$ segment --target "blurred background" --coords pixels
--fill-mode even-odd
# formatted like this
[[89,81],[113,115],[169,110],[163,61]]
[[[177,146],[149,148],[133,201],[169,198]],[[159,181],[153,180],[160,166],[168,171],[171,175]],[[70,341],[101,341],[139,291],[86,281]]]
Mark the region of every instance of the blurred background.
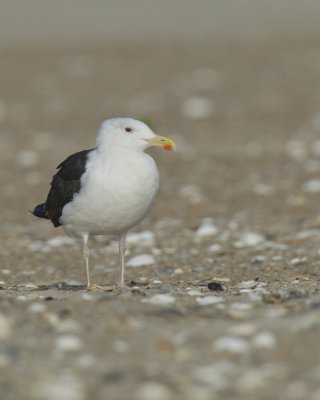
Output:
[[[247,201],[247,188],[259,184],[267,191],[269,175],[262,180],[253,174],[251,162],[269,166],[262,153],[269,150],[279,157],[288,138],[298,138],[306,124],[317,130],[319,125],[317,80],[320,60],[317,46],[319,2],[313,1],[218,1],[200,0],[196,2],[183,0],[163,1],[71,1],[63,2],[30,0],[26,2],[11,0],[0,3],[0,38],[1,74],[0,78],[1,160],[4,165],[1,181],[4,219],[28,222],[30,217],[25,211],[45,196],[53,169],[68,153],[94,146],[95,133],[101,121],[108,117],[126,115],[146,120],[160,133],[175,136],[180,149],[176,157],[166,157],[163,161],[164,174],[170,173],[174,162],[175,169],[188,170],[188,174],[178,178],[173,173],[166,181],[166,188],[176,196],[187,196],[188,191],[203,191],[203,198],[213,195],[217,212],[234,198],[233,188],[241,178],[239,201]],[[235,161],[234,149],[241,162],[245,162],[250,173],[233,165]],[[211,206],[210,200],[198,213],[206,215]],[[309,140],[315,139],[308,128]],[[21,208],[21,196],[27,204]],[[216,172],[214,181],[211,174],[212,169]],[[178,213],[185,213],[180,207]]]
[[149,42],[158,41],[181,41],[186,43],[196,40],[205,40],[216,35],[224,35],[244,39],[263,39],[280,35],[295,36],[317,35],[319,31],[318,15],[320,6],[316,0],[277,0],[262,1],[246,0],[229,1],[217,0],[200,0],[196,2],[191,0],[163,0],[159,1],[137,0],[133,3],[128,0],[94,0],[89,2],[82,0],[70,0],[66,2],[56,2],[52,0],[31,0],[24,2],[17,0],[2,0],[1,5],[1,15],[0,40],[3,45],[22,44],[91,44],[113,40],[129,42],[138,41]]
[[[103,119],[115,116],[130,116],[148,121],[158,133],[174,136],[180,148],[176,157],[155,154],[162,164],[165,184],[164,190],[189,202],[188,196],[201,197],[203,207],[192,210],[196,218],[211,213],[213,200],[216,214],[225,213],[228,205],[233,205],[236,194],[241,208],[248,200],[248,190],[273,192],[269,179],[280,180],[279,171],[267,168],[287,152],[303,152],[297,142],[286,145],[289,138],[298,140],[307,124],[308,132],[303,132],[304,141],[315,142],[319,126],[319,93],[317,88],[320,58],[317,45],[319,4],[315,1],[217,1],[201,0],[197,2],[181,0],[169,1],[76,1],[59,2],[31,0],[27,2],[13,0],[0,2],[0,38],[1,74],[0,79],[1,161],[4,165],[1,176],[3,219],[30,223],[30,216],[25,212],[46,195],[50,178],[55,166],[70,153],[94,145],[96,130]],[[255,216],[263,220],[270,217],[263,204]],[[263,169],[263,177],[255,175],[257,160]],[[179,207],[175,212],[183,216],[186,209]],[[183,177],[171,172],[183,171]],[[279,190],[283,190],[283,183],[278,182]],[[263,154],[272,153],[268,160]],[[26,204],[21,207],[21,197]],[[160,201],[158,211],[162,212]]]
[[[314,317],[319,300],[313,300],[319,283],[320,101],[320,2],[315,0],[90,0],[1,0],[0,5],[0,181],[1,287],[30,282],[21,300],[8,289],[2,305],[5,311],[0,320],[0,336],[8,346],[0,354],[1,382],[6,391],[7,398],[84,400],[88,392],[92,399],[133,398],[137,400],[195,399],[200,400],[251,398],[265,400],[280,398],[292,400],[319,399],[320,366],[317,354],[319,323]],[[64,239],[62,228],[54,230],[48,222],[36,220],[28,211],[45,199],[55,167],[71,153],[94,146],[96,133],[101,121],[114,116],[128,116],[144,120],[159,134],[173,137],[177,144],[177,153],[152,152],[159,165],[162,186],[160,196],[149,218],[136,229],[155,231],[157,265],[140,273],[147,281],[160,280],[172,284],[158,290],[180,295],[178,307],[155,311],[137,297],[116,299],[85,297],[78,291],[52,289],[53,301],[43,306],[43,292],[29,293],[34,285],[64,281],[67,277],[84,280],[79,248]],[[244,295],[236,285],[243,280],[263,281],[270,292],[295,287],[292,291],[258,303],[254,293],[244,308],[198,308],[184,288],[219,275],[227,289],[226,302],[241,302]],[[244,345],[238,354],[215,350],[211,341],[240,319],[247,326],[237,330],[242,341],[259,329],[275,329],[260,349]],[[109,272],[115,275],[118,262],[117,254],[108,249],[93,252],[93,273],[98,284]],[[80,357],[81,341],[58,343],[61,332],[79,335],[85,345],[84,357]],[[209,237],[198,238],[204,217],[209,224]],[[309,318],[299,332],[293,330],[300,322],[298,310]],[[130,252],[152,251],[132,247]],[[94,248],[101,249],[102,243],[94,243]],[[18,386],[14,378],[15,374],[20,377]],[[93,304],[99,312],[92,313]]]

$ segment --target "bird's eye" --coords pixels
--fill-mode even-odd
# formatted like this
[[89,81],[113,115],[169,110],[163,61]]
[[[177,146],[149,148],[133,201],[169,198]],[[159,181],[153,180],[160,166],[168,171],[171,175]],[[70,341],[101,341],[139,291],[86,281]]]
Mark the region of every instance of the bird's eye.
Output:
[[125,130],[126,132],[131,133],[132,132],[132,128],[128,127],[126,127]]

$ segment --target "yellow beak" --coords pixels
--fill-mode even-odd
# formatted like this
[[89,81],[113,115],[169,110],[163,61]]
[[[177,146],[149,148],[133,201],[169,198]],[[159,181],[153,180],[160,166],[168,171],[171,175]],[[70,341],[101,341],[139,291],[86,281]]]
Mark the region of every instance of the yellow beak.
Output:
[[164,150],[171,151],[171,150],[176,151],[176,146],[173,140],[169,138],[162,136],[156,135],[156,136],[150,139],[146,139],[146,140],[151,146],[155,146],[162,147]]

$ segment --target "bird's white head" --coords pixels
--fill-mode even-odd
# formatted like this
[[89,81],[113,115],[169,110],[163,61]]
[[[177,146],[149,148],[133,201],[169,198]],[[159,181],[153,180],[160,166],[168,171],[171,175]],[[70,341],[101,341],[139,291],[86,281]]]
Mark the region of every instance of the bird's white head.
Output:
[[103,121],[97,136],[97,148],[103,151],[115,147],[143,151],[152,146],[156,146],[161,147],[166,150],[175,150],[176,146],[172,139],[162,136],[156,135],[144,122],[130,118],[114,118]]

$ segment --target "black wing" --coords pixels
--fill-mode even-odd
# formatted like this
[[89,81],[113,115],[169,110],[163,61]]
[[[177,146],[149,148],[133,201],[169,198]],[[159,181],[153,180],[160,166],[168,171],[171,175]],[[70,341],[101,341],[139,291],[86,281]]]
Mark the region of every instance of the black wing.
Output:
[[92,149],[89,150],[84,150],[71,155],[58,166],[59,171],[54,175],[51,184],[51,188],[44,204],[44,209],[46,214],[46,218],[51,220],[55,227],[62,225],[59,221],[64,206],[73,199],[74,194],[80,191],[81,183],[81,175],[85,172],[88,153],[94,150]]

